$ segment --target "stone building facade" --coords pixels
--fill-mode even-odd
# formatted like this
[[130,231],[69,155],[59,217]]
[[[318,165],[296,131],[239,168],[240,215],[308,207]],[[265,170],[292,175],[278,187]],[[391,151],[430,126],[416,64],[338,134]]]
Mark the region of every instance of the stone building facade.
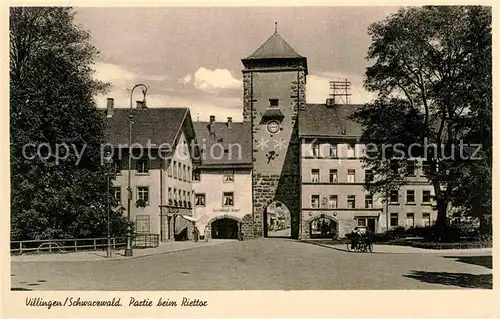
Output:
[[252,206],[252,181],[251,134],[251,128],[249,123],[233,123],[232,118],[228,118],[226,122],[215,122],[215,116],[211,116],[210,122],[194,122],[197,139],[201,152],[201,156],[193,173],[194,203],[194,215],[197,220],[196,225],[202,237],[225,239],[235,239],[240,231],[245,236],[253,233]]
[[[170,160],[150,162],[151,168],[147,175],[133,172],[132,181],[133,187],[148,187],[148,206],[131,211],[137,223],[144,231],[162,234],[162,240],[174,239],[179,227],[187,229],[189,237],[195,224],[202,236],[222,238],[235,238],[235,233],[243,233],[246,238],[269,237],[271,232],[287,227],[287,236],[297,239],[320,237],[343,237],[356,226],[366,227],[375,232],[382,232],[398,226],[411,227],[431,224],[437,218],[432,206],[433,190],[419,168],[406,184],[385,203],[383,196],[366,192],[362,186],[371,173],[363,168],[364,146],[359,144],[362,127],[349,119],[360,105],[339,105],[327,100],[325,104],[306,104],[307,58],[298,54],[276,31],[265,43],[249,56],[243,59],[243,123],[234,123],[231,118],[218,123],[212,115],[209,122],[192,122],[188,109],[156,109],[136,110],[136,139],[143,144],[149,138],[158,142],[171,140],[176,150],[195,141],[197,154],[190,148],[188,157],[179,158],[174,155]],[[112,141],[125,141],[126,112],[110,120]],[[123,168],[114,185],[122,201],[126,200],[124,187],[127,172]]]
[[108,98],[107,119],[109,135],[109,143],[113,148],[113,164],[117,175],[113,183],[112,190],[122,207],[126,208],[129,194],[128,190],[129,114],[133,116],[132,135],[132,152],[133,156],[130,173],[131,197],[130,217],[134,227],[134,232],[141,234],[159,234],[162,241],[192,238],[193,220],[193,189],[191,179],[193,165],[193,148],[189,147],[195,139],[195,133],[189,109],[185,108],[147,108],[139,104],[137,108],[131,110],[120,108],[114,109],[113,100]]
[[300,178],[298,126],[299,110],[305,106],[305,88],[307,72],[307,59],[296,53],[276,31],[264,44],[248,57],[242,60],[244,66],[243,75],[243,112],[244,122],[252,124],[252,157],[253,165],[252,169],[253,209],[253,237],[267,236],[266,217],[267,206],[276,201],[281,202],[289,211],[291,215],[291,233],[293,238],[298,238],[299,232],[298,224],[300,212]]

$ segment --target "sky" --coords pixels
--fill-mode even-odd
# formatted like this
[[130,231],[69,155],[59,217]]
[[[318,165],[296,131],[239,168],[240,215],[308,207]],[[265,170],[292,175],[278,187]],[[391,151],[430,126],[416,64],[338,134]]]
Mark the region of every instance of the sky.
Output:
[[[126,90],[138,83],[148,84],[147,103],[148,107],[189,107],[194,120],[207,121],[212,114],[221,121],[230,116],[236,121],[242,121],[242,59],[250,55],[273,34],[276,21],[279,34],[300,54],[308,58],[309,75],[307,79],[306,94],[307,103],[323,103],[330,93],[329,81],[348,79],[352,84],[351,103],[365,103],[374,97],[363,89],[364,69],[374,62],[365,59],[371,40],[367,32],[368,26],[397,11],[398,7],[291,7],[269,8],[173,8],[159,7],[137,8],[77,8],[75,22],[90,32],[92,44],[101,52],[95,63],[95,75],[98,79],[111,83],[111,89],[107,94],[96,97],[98,107],[106,107],[106,96],[115,98],[115,107],[130,107],[130,93]],[[134,91],[133,101],[143,99],[140,89]]]

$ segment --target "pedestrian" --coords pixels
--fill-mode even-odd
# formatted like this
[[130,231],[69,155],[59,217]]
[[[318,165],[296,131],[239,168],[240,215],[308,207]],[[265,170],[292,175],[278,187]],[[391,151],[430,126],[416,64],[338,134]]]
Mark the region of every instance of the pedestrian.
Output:
[[193,233],[193,238],[195,242],[198,242],[199,238],[199,233],[198,229],[196,225],[192,225],[194,226]]

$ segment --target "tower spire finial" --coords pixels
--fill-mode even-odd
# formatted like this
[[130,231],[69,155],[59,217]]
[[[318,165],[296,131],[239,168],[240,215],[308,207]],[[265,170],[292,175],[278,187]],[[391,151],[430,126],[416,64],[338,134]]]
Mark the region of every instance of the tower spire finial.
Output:
[[275,23],[275,33],[277,33],[277,27],[278,23],[276,21]]

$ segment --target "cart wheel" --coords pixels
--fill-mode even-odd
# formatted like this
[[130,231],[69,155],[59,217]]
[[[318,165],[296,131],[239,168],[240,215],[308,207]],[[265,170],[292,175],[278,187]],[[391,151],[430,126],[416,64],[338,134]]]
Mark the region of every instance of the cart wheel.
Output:
[[351,244],[352,243],[347,243],[347,251],[350,252],[352,251]]
[[371,254],[373,251],[373,244],[371,243],[369,244],[368,245],[368,250]]

